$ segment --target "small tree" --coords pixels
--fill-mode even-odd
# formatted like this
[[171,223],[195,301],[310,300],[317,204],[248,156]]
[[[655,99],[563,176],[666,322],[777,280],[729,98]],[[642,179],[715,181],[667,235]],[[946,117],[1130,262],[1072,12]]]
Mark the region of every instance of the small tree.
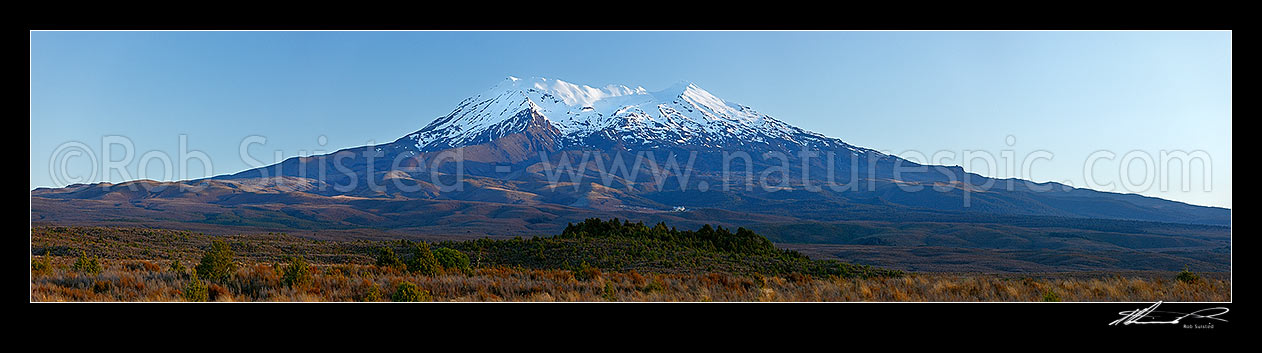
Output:
[[605,281],[604,286],[602,294],[602,298],[607,301],[617,301],[617,292],[612,282]]
[[303,287],[312,282],[312,277],[309,266],[301,257],[290,257],[290,263],[283,269],[283,283],[291,287]]
[[99,263],[96,256],[88,257],[85,252],[81,251],[80,255],[74,264],[72,265],[72,269],[79,272],[93,275],[97,275],[102,271],[102,267]]
[[1192,273],[1186,265],[1185,268],[1176,276],[1176,280],[1185,283],[1192,284],[1198,282],[1200,279],[1199,275]]
[[580,267],[573,269],[573,274],[575,278],[580,281],[586,281],[595,279],[601,277],[601,272],[599,268],[590,266],[585,260],[581,262]]
[[52,268],[50,252],[46,249],[42,257],[32,259],[32,271],[36,273],[41,273],[47,271]]
[[444,247],[434,251],[434,256],[437,261],[444,269],[453,270],[453,269],[464,273],[469,273],[471,272],[469,256],[457,250]]
[[414,247],[414,257],[407,262],[407,268],[409,272],[418,273],[427,276],[432,276],[438,274],[441,267],[435,257],[428,244],[424,242],[421,242]]
[[198,275],[194,273],[186,285],[182,293],[183,298],[187,301],[192,302],[204,302],[208,300],[209,296],[209,290],[207,285],[203,281],[199,279]]
[[217,240],[211,243],[211,248],[205,252],[200,264],[196,266],[196,272],[202,278],[214,281],[223,281],[228,279],[235,271],[235,264],[233,261],[233,254],[228,244],[221,240]]
[[420,289],[414,284],[410,282],[401,282],[397,287],[394,293],[391,297],[391,301],[398,302],[424,302],[431,301],[432,297],[428,291]]
[[376,265],[380,267],[394,268],[396,269],[405,270],[407,267],[403,260],[399,258],[391,248],[382,248],[376,260]]
[[171,271],[182,277],[187,275],[187,268],[179,260],[175,260],[171,263],[170,270]]

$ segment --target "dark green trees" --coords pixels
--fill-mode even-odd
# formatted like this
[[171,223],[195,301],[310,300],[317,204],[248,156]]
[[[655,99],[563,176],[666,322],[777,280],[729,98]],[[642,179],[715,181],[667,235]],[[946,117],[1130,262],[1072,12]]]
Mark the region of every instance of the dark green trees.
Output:
[[470,259],[466,254],[454,249],[443,247],[434,251],[434,256],[438,263],[446,270],[450,271],[454,270],[464,273],[469,273],[472,271],[470,267]]
[[406,263],[408,272],[418,273],[422,275],[431,276],[436,275],[440,272],[441,267],[427,243],[423,242],[419,242],[413,249],[413,257]]
[[282,280],[284,284],[293,287],[303,287],[312,282],[312,275],[308,264],[300,257],[290,257],[289,264],[284,267],[282,272],[283,274]]
[[1186,267],[1176,276],[1176,280],[1180,282],[1191,284],[1196,283],[1200,281],[1200,276],[1190,271],[1188,267],[1184,266]]
[[392,268],[403,270],[407,268],[403,260],[396,255],[392,248],[382,248],[375,262],[377,266]]
[[712,251],[718,251],[745,254],[759,254],[777,256],[783,255],[793,257],[799,255],[777,249],[769,240],[745,228],[739,228],[734,232],[720,226],[716,227],[706,224],[696,231],[679,231],[662,223],[649,227],[641,223],[622,222],[616,218],[608,221],[592,218],[577,224],[569,224],[557,238],[622,238],[664,241]]
[[423,242],[414,242],[404,240],[398,243],[406,249],[411,249],[410,254],[406,259],[397,255],[393,249],[388,247],[379,250],[376,260],[376,265],[381,267],[394,268],[428,276],[438,275],[445,271],[456,271],[467,274],[472,272],[470,257],[463,252],[453,249],[444,247],[432,251],[430,244]]
[[200,264],[196,266],[196,272],[199,277],[207,280],[218,281],[222,281],[231,277],[236,269],[232,251],[227,243],[221,240],[213,241],[209,250],[205,252]]
[[103,270],[96,256],[88,257],[85,252],[81,252],[75,263],[71,266],[73,270],[82,273],[93,275],[97,275]]
[[44,255],[38,258],[32,258],[32,273],[42,273],[51,269],[52,268],[50,252],[47,250],[45,250]]
[[187,270],[182,263],[178,260],[174,260],[171,264],[170,271],[175,273],[180,276],[183,277],[187,275]]

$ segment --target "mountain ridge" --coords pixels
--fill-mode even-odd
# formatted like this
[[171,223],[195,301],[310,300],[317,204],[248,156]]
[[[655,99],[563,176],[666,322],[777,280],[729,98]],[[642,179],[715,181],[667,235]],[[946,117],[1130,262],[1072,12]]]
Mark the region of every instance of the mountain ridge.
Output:
[[507,123],[527,110],[538,115],[561,134],[558,147],[591,147],[630,146],[638,148],[681,147],[722,148],[738,148],[747,144],[770,143],[796,151],[806,147],[847,149],[855,151],[876,152],[849,145],[837,139],[801,129],[742,105],[724,101],[691,82],[682,82],[660,91],[648,91],[641,87],[633,89],[623,85],[614,85],[598,88],[545,78],[520,79],[511,76],[489,90],[463,100],[450,114],[438,118],[423,128],[396,140],[396,144],[411,142],[417,152],[426,152],[485,143],[504,135],[520,132],[520,124]]

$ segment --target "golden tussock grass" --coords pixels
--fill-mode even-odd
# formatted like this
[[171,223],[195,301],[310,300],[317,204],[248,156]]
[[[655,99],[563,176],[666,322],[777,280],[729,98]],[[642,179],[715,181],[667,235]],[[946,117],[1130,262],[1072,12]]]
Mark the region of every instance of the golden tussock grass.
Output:
[[[413,283],[437,301],[697,301],[852,301],[939,302],[976,301],[1025,302],[1057,299],[1065,301],[1230,301],[1230,279],[1206,275],[1191,283],[1175,280],[1175,274],[1124,275],[1108,274],[1023,277],[1012,275],[915,273],[900,277],[867,278],[814,278],[802,275],[741,277],[722,273],[690,274],[664,274],[631,272],[603,272],[577,279],[574,272],[567,270],[541,270],[502,268],[477,268],[470,274],[454,273],[424,276],[371,265],[311,265],[312,282],[299,286],[285,286],[279,266],[272,263],[239,264],[233,277],[223,282],[207,282],[211,301],[388,301],[400,283]],[[72,257],[51,257],[49,268],[31,272],[31,300],[38,302],[65,301],[184,301],[183,292],[191,280],[189,274],[173,272],[169,261],[102,259],[103,270],[97,275],[71,271]]]

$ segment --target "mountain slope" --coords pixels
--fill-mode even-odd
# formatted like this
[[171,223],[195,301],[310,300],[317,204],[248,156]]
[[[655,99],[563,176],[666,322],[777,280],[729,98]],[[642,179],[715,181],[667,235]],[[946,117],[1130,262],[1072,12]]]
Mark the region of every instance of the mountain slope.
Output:
[[[32,198],[112,201],[121,207],[144,200],[178,200],[201,209],[213,204],[228,207],[307,203],[355,205],[358,219],[376,219],[371,210],[401,202],[472,202],[542,208],[548,206],[587,212],[632,212],[645,215],[669,213],[678,208],[732,211],[746,218],[763,217],[825,221],[874,219],[893,220],[935,217],[984,218],[991,214],[1118,219],[1220,225],[1230,225],[1230,209],[1198,206],[1137,195],[1101,192],[1053,183],[1035,184],[1020,180],[996,180],[947,166],[924,166],[793,126],[748,107],[723,100],[688,82],[658,91],[614,85],[598,88],[543,78],[522,79],[510,77],[484,92],[460,102],[452,112],[395,141],[381,145],[352,148],[325,155],[288,159],[278,164],[214,178],[176,183],[140,182],[86,185],[32,191]],[[380,219],[372,223],[404,227],[410,223]],[[475,217],[520,217],[520,213],[479,214]],[[546,223],[559,217],[535,214]]]

